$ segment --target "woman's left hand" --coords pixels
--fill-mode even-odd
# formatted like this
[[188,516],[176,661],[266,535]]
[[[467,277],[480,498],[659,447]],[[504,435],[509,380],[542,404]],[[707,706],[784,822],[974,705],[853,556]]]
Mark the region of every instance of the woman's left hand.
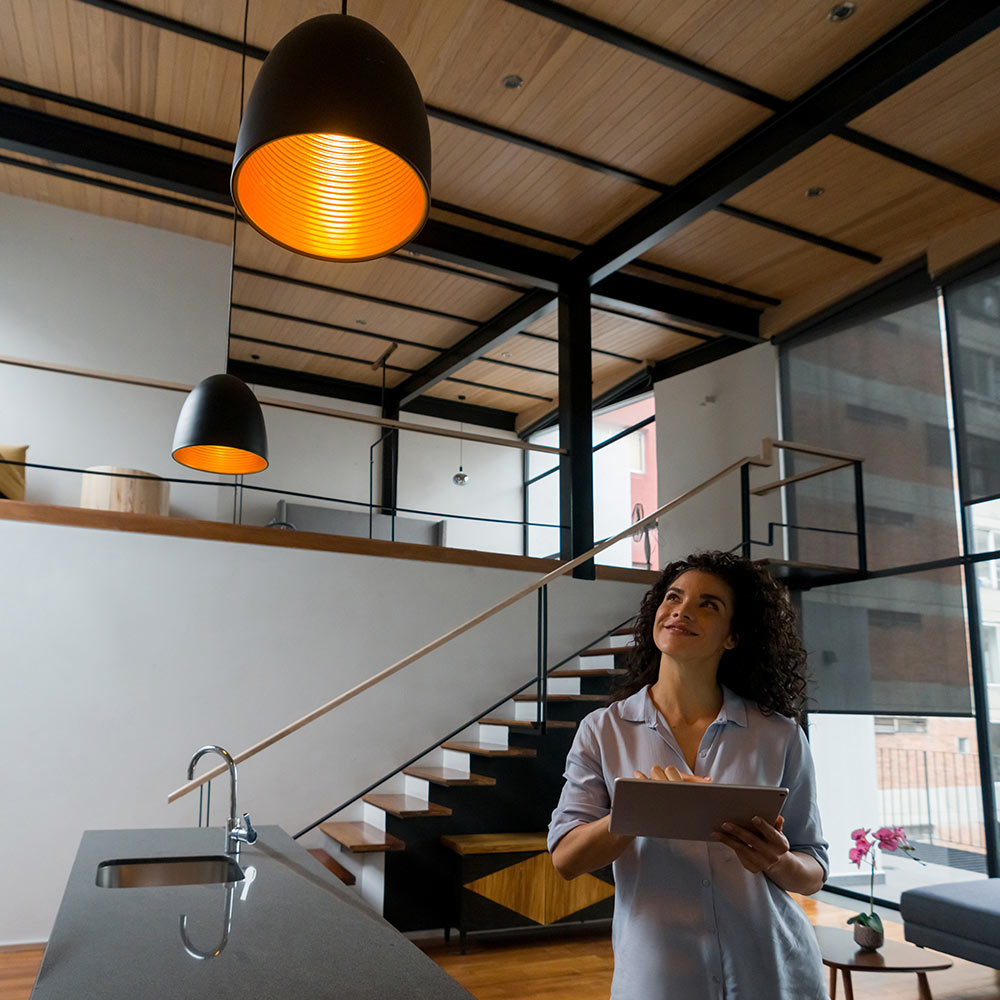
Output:
[[758,817],[754,817],[752,830],[730,823],[724,823],[720,830],[715,831],[713,838],[731,848],[735,853],[745,869],[754,874],[768,871],[779,863],[789,852],[789,842],[782,832],[784,817],[778,816],[774,825]]

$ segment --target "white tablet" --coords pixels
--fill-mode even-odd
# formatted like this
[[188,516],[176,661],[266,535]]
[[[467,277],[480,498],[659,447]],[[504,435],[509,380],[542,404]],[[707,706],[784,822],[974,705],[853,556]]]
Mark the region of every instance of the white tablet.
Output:
[[734,785],[693,782],[677,782],[624,778],[617,778],[614,785],[610,829],[614,834],[685,840],[709,841],[713,832],[720,828],[724,821],[752,829],[752,817],[759,816],[773,824],[781,810],[789,789],[780,787]]

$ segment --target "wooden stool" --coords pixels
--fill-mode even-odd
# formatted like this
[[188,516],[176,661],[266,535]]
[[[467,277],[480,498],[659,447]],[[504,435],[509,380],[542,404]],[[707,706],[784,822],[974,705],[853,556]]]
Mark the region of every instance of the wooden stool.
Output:
[[[118,475],[89,475],[85,473],[82,479],[80,507],[88,508],[165,515],[169,515],[169,499],[170,483],[140,470],[111,466],[93,466],[86,471],[96,473],[114,473]],[[140,476],[153,478],[126,478],[129,476]]]

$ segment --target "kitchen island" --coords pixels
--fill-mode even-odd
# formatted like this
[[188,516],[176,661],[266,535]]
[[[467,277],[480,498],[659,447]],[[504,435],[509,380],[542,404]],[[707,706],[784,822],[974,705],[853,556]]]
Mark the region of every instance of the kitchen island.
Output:
[[436,1000],[471,1000],[471,995],[343,886],[278,826],[260,827],[257,843],[242,846],[238,862],[246,877],[230,883],[114,888],[98,886],[98,868],[103,862],[130,859],[175,858],[223,854],[224,835],[218,828],[88,831],[83,835],[31,998],[35,1000],[109,1000],[225,998],[244,1000],[390,1000],[432,997]]

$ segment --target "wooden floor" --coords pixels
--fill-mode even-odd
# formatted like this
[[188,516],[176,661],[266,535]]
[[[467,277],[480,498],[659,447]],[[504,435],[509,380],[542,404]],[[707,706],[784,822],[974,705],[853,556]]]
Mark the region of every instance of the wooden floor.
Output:
[[[456,940],[446,946],[438,939],[417,942],[424,952],[480,1000],[608,1000],[613,964],[609,932],[593,935],[540,939],[469,938],[468,954],[461,956]],[[956,959],[953,969],[927,974],[934,1000],[1000,1000],[1000,982],[993,970]],[[919,1000],[917,979],[914,974],[852,974],[855,1000]],[[852,911],[807,899],[800,900],[814,925],[843,926]],[[902,926],[886,923],[888,938],[903,941]],[[843,984],[838,982],[838,999],[843,997]]]
[[[526,939],[471,938],[467,955],[460,955],[457,940],[446,946],[438,939],[417,942],[426,953],[479,1000],[608,1000],[613,962],[608,931],[594,934]],[[953,969],[928,974],[934,1000],[1000,1000],[1000,981],[992,970],[956,959]],[[0,1000],[28,1000],[42,955],[41,948],[21,951],[0,951]],[[872,975],[854,974],[855,1000],[918,1000],[916,976],[908,974]],[[813,924],[842,927],[850,911],[808,899],[801,901]],[[888,938],[903,940],[901,925],[886,924]],[[843,997],[842,985],[838,983],[838,997]]]

